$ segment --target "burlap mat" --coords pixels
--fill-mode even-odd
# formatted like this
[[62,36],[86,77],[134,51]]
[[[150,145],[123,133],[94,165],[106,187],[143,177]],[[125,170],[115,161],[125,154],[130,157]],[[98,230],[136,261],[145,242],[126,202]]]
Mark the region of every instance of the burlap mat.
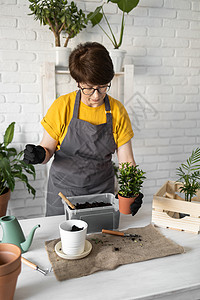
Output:
[[105,234],[92,234],[87,236],[87,240],[91,242],[93,247],[91,253],[86,257],[79,260],[66,260],[59,257],[54,250],[55,245],[60,239],[51,240],[45,242],[45,247],[55,275],[58,281],[62,281],[67,279],[76,278],[88,275],[101,270],[111,270],[117,268],[118,266],[135,262],[139,262],[156,258],[182,253],[184,252],[184,248],[163,236],[160,232],[151,225],[140,228],[131,228],[123,232],[139,235],[134,238],[123,237]]

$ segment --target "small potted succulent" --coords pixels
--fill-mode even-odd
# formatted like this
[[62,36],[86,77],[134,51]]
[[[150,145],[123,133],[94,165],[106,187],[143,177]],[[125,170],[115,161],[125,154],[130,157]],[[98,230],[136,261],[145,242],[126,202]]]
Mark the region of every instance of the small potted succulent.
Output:
[[28,188],[28,192],[33,194],[34,198],[36,192],[34,188],[29,184],[29,180],[27,174],[31,174],[35,180],[35,167],[30,164],[26,164],[21,158],[24,152],[17,153],[16,149],[12,147],[7,146],[12,142],[14,134],[14,130],[15,122],[12,122],[8,127],[5,132],[3,140],[3,143],[0,143],[0,217],[4,216],[6,213],[8,201],[9,201],[11,192],[14,191],[16,179],[21,181],[25,183],[26,187]]
[[138,168],[138,165],[134,166],[131,163],[127,162],[125,163],[121,163],[118,170],[118,176],[117,174],[119,188],[118,192],[119,206],[119,211],[124,214],[130,214],[131,212],[130,206],[135,200],[140,193],[141,191],[142,185],[146,177],[144,176],[145,172]]
[[[104,11],[104,7],[105,3],[104,3],[100,6],[98,6],[94,12],[89,14],[88,16],[91,22],[93,27],[97,24],[106,35],[111,42],[114,48],[115,49],[109,50],[109,51],[114,64],[114,70],[117,72],[121,71],[124,55],[125,57],[125,51],[120,49],[123,40],[125,24],[125,14],[127,14],[133,10],[138,5],[139,1],[140,0],[107,0],[107,3],[111,2],[117,5],[120,11],[122,11],[122,15],[121,22],[119,39],[118,42],[107,17]],[[100,23],[104,19],[107,25],[108,31],[102,27]]]
[[[87,26],[88,22],[87,17],[83,11],[77,7],[76,3],[72,2],[70,3],[66,0],[29,0],[30,4],[29,7],[32,12],[28,15],[35,15],[34,19],[40,21],[40,25],[48,25],[50,30],[53,32],[55,38],[56,58],[56,65],[61,66],[68,66],[68,58],[71,50],[68,46],[69,41],[81,32]],[[61,40],[61,34],[65,35],[63,46]],[[65,58],[64,63],[62,57]]]

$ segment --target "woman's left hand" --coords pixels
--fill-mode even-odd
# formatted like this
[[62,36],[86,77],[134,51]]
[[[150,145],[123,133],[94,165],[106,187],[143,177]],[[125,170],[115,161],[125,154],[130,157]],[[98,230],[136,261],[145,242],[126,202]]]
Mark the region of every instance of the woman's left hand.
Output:
[[135,200],[130,206],[131,212],[133,217],[135,214],[136,214],[142,205],[143,201],[142,200],[144,196],[142,193],[139,193],[139,194]]

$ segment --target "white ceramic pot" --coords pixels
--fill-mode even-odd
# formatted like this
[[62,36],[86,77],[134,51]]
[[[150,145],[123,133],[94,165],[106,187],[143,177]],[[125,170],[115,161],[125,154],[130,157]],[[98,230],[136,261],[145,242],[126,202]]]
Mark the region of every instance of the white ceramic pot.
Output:
[[[60,234],[62,246],[62,250],[65,254],[70,255],[77,255],[82,254],[84,250],[86,237],[88,224],[85,221],[73,219],[72,220],[68,220],[63,222],[59,225]],[[71,231],[73,225],[84,229],[77,231]]]
[[113,63],[115,73],[116,72],[121,72],[122,70],[123,63],[126,52],[125,50],[117,49],[113,49],[109,50],[109,53]]
[[68,68],[69,66],[69,56],[71,52],[71,48],[65,47],[55,47],[56,55],[56,66],[59,67],[64,67]]

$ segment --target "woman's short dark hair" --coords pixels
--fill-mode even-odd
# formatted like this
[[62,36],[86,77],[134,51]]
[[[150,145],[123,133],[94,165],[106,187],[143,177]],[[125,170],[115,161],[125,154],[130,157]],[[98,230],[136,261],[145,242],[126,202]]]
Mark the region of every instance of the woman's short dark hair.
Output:
[[108,51],[104,46],[96,42],[87,42],[83,44],[79,44],[71,53],[69,59],[69,68],[71,76],[77,81],[75,82],[80,82],[87,83],[95,85],[102,85],[106,84],[110,82],[114,76],[113,64]]

